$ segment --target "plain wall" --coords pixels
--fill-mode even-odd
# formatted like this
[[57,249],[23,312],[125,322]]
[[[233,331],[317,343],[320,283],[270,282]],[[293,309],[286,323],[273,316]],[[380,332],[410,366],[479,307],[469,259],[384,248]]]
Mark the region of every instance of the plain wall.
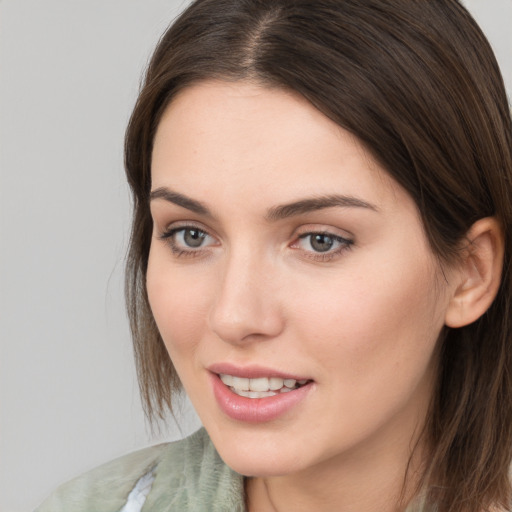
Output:
[[[141,73],[159,36],[185,2],[180,0],[2,0],[0,7],[0,281],[0,408],[0,512],[28,512],[59,483],[107,460],[159,439],[148,436],[139,400],[123,298],[123,268],[129,228],[130,204],[122,163],[123,133],[138,90]],[[180,422],[182,433],[173,423],[165,438],[178,438],[199,426],[190,412]]]
[[[141,72],[154,45],[171,19],[188,1],[182,0],[0,0],[0,454],[0,512],[28,512],[59,483],[116,456],[161,439],[177,439],[198,427],[198,420],[186,403],[177,424],[171,424],[168,432],[152,437],[146,429],[139,401],[123,299],[123,268],[129,228],[129,198],[122,167],[123,132],[137,93]],[[512,15],[512,0],[466,0],[495,47],[508,84],[508,90],[512,92],[512,36],[508,28]]]

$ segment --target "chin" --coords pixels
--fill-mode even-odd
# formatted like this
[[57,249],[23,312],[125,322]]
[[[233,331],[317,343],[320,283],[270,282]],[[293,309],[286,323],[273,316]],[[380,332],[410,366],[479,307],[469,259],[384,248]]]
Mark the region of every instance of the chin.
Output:
[[[308,465],[305,459],[304,452],[297,444],[296,440],[290,439],[291,443],[283,442],[282,434],[276,436],[264,431],[254,432],[235,433],[228,429],[214,429],[217,431],[209,433],[220,456],[229,467],[241,475],[253,477],[271,477],[288,475],[303,470]],[[287,433],[285,437],[291,437]]]
[[288,457],[284,454],[278,454],[274,453],[271,455],[264,453],[245,453],[242,455],[231,450],[226,454],[219,452],[220,456],[229,467],[239,474],[249,477],[276,477],[283,476],[295,473],[303,469],[298,461]]

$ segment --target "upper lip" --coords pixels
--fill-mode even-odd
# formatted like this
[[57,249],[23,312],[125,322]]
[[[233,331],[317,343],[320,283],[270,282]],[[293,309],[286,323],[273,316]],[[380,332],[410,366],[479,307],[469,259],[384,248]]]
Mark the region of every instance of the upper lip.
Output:
[[285,379],[304,380],[313,380],[306,376],[294,374],[270,368],[257,365],[238,366],[232,363],[224,362],[214,363],[206,368],[211,372],[217,374],[222,374],[245,378],[253,378],[272,377]]

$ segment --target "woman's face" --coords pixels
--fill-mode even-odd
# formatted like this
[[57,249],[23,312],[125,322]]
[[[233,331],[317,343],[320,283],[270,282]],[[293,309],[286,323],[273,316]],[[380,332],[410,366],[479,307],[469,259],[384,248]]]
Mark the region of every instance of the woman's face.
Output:
[[151,209],[154,225],[147,276],[147,289],[155,320],[183,385],[224,461],[238,472],[248,475],[284,475],[378,455],[409,451],[414,433],[420,431],[431,395],[435,373],[435,349],[451,293],[430,250],[413,200],[372,158],[354,138],[296,94],[244,83],[205,82],[184,90],[168,107],[157,130],[153,152]]

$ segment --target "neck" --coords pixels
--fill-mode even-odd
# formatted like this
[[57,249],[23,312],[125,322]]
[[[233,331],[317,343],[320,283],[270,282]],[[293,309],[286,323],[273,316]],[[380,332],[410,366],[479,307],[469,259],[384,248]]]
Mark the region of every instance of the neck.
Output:
[[399,512],[405,510],[406,506],[416,494],[423,470],[422,462],[425,449],[417,438],[404,441],[404,436],[396,435],[394,440],[383,447],[370,444],[364,447],[354,448],[352,452],[326,460],[306,470],[284,476],[256,477],[246,480],[246,493],[249,512],[280,512],[292,510],[298,512],[314,510],[320,512]]

